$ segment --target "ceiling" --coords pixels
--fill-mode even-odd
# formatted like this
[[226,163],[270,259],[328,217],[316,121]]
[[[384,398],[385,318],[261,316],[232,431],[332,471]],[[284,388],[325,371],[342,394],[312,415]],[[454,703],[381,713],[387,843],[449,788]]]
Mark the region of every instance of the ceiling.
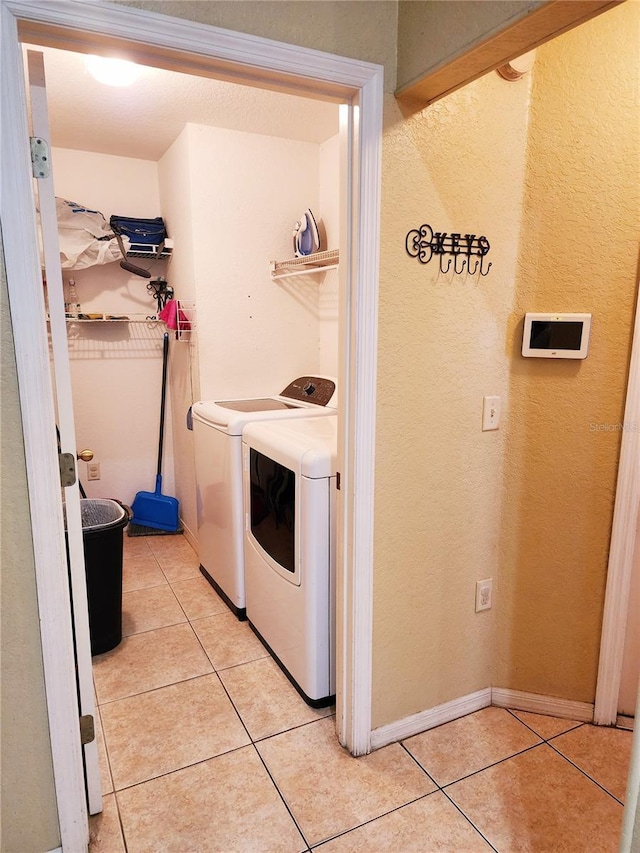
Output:
[[55,49],[24,45],[25,49],[35,49],[44,53],[47,92],[52,146],[158,161],[188,122],[309,142],[319,143],[338,133],[338,107],[334,104],[251,87],[148,67],[131,87],[120,88],[97,83],[85,69],[85,55]]

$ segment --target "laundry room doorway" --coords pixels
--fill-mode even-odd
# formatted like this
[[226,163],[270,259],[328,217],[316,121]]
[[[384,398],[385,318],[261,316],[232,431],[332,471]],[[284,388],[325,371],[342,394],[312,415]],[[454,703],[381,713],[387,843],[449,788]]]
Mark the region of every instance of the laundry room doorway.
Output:
[[[26,155],[24,94],[19,41],[87,53],[123,51],[136,62],[207,76],[245,81],[252,85],[341,102],[341,194],[339,326],[340,446],[339,542],[337,612],[338,634],[337,725],[339,738],[355,755],[368,751],[370,728],[370,675],[372,528],[376,326],[382,79],[381,67],[133,10],[67,4],[3,3],[3,78],[10,83],[3,87],[3,231],[21,399],[26,412],[33,410],[50,391],[34,380],[33,352],[46,353],[46,330],[43,311],[32,309],[41,292],[33,207]],[[61,612],[60,596],[40,581],[47,571],[47,541],[60,541],[63,531],[43,522],[48,506],[60,500],[55,488],[57,461],[46,436],[52,425],[35,419],[24,423],[28,470],[48,470],[48,493],[30,484],[45,670],[53,665],[49,651],[59,640],[55,624],[69,615]],[[68,842],[78,830],[74,809],[74,790],[64,764],[64,741],[72,736],[70,730],[61,731],[61,716],[68,712],[68,698],[49,696],[49,713],[61,825]],[[54,665],[73,670],[73,648],[59,649]]]

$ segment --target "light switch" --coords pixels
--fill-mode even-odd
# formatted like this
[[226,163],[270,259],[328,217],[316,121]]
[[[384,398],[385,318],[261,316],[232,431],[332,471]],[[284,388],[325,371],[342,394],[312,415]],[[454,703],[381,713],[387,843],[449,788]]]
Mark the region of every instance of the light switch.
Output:
[[499,429],[500,416],[501,400],[500,396],[485,396],[483,399],[482,431],[495,430]]

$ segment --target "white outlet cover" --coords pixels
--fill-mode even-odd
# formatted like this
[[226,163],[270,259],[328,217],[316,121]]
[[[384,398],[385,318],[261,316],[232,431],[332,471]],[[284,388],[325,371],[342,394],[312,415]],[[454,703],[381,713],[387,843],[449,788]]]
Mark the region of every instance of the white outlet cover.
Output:
[[476,582],[475,611],[478,612],[491,609],[492,605],[492,577]]
[[483,400],[482,431],[498,430],[500,423],[501,401],[500,396],[484,396]]

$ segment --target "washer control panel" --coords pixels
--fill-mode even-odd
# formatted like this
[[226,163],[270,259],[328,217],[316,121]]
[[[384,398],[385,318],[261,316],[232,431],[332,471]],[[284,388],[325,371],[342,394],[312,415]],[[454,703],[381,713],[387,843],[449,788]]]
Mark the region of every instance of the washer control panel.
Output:
[[296,379],[292,382],[282,391],[280,396],[296,400],[310,402],[322,406],[327,406],[330,402],[334,394],[336,385],[334,381],[324,377],[304,376]]

